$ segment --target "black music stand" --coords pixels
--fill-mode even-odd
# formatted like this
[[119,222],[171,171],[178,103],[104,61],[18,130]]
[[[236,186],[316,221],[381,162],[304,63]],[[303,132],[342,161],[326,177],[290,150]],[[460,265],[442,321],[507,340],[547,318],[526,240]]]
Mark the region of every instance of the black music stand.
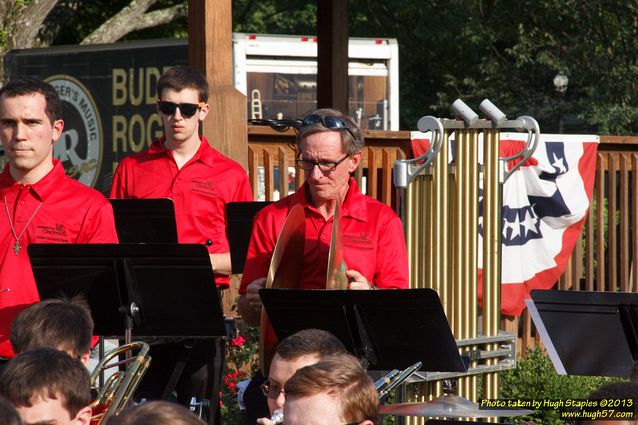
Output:
[[165,198],[160,199],[109,199],[113,209],[117,234],[120,243],[177,243],[178,239],[173,200]]
[[223,314],[210,263],[208,252],[203,245],[175,244],[30,244],[28,250],[38,291],[41,299],[56,297],[62,294],[69,296],[83,294],[88,300],[94,320],[96,334],[111,337],[123,337],[129,330],[131,336],[194,337],[225,337]]
[[254,216],[263,208],[272,203],[268,201],[259,202],[231,202],[226,205],[226,212],[229,240],[232,270],[232,274],[239,274],[243,273],[249,243],[252,232],[252,227]]
[[338,290],[261,289],[259,293],[273,328],[279,340],[303,329],[316,328],[328,331],[340,339],[351,353],[366,360],[368,369],[378,370],[403,369],[419,361],[423,362],[422,371],[465,372],[467,369],[462,360],[437,293],[431,289],[387,290],[370,291]]
[[[198,393],[211,397],[211,424],[219,412],[218,405],[219,383],[223,366],[223,339],[225,332],[223,313],[207,250],[203,245],[177,244],[30,244],[28,250],[36,282],[41,299],[82,294],[87,298],[94,318],[96,335],[112,337],[124,337],[127,342],[133,337],[163,337],[184,342],[182,351],[173,355],[173,365],[163,365],[154,371],[161,377],[152,382],[157,391],[164,387],[162,398],[172,394],[179,382],[191,382],[179,379],[194,355],[200,356],[197,346],[210,352],[210,358],[196,361],[208,364],[207,389],[197,388]],[[152,365],[140,387],[138,392],[153,373]],[[163,344],[159,344],[151,346],[152,357]],[[188,407],[188,399],[180,398],[180,402]],[[219,355],[213,354],[217,345],[222,347],[217,349]],[[190,398],[190,393],[183,396]]]
[[532,290],[530,299],[525,300],[527,307],[555,368],[559,374],[599,376],[629,377],[634,361],[638,359],[638,293],[620,293],[546,290]]

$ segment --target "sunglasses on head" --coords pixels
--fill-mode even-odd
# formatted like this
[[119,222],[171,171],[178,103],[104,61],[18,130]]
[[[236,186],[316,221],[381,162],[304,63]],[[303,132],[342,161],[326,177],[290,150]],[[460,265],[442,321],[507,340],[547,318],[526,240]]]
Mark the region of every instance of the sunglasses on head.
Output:
[[339,118],[333,116],[329,116],[314,114],[312,114],[305,117],[302,121],[302,127],[311,126],[320,123],[326,128],[332,130],[345,130],[349,132],[356,141],[355,134],[348,125],[344,121]]
[[200,108],[202,108],[205,104],[205,102],[201,102],[197,104],[187,103],[180,103],[178,104],[173,102],[158,100],[157,104],[160,111],[161,112],[166,115],[171,115],[175,114],[177,108],[179,108],[181,115],[187,118],[194,116]]

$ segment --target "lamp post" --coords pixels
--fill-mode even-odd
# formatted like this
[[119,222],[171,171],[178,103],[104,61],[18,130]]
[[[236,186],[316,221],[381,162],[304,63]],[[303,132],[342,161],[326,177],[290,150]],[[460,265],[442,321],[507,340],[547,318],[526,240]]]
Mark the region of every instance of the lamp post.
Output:
[[562,109],[564,98],[565,93],[567,89],[569,81],[568,77],[560,72],[553,78],[553,83],[556,91],[560,94],[561,102],[560,114],[559,121],[559,133],[563,134],[563,113]]

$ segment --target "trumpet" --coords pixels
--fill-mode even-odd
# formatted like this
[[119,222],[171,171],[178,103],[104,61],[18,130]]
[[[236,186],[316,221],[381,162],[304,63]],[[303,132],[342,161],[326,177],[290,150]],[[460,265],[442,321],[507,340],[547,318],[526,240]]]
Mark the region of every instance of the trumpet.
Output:
[[[149,347],[147,343],[139,341],[125,344],[107,353],[100,361],[91,374],[91,387],[97,390],[97,396],[90,406],[94,412],[91,421],[91,425],[99,425],[109,417],[118,414],[127,404],[149,366],[151,359],[148,355]],[[118,368],[106,381],[101,388],[97,388],[97,382],[100,375],[106,370],[111,368]],[[109,364],[111,360],[121,355],[129,356],[123,360]],[[120,370],[120,366],[125,366],[125,370]]]
[[380,401],[382,399],[391,391],[406,380],[421,368],[423,362],[417,362],[400,372],[395,369],[387,373],[386,375],[375,382],[375,387],[378,393]]

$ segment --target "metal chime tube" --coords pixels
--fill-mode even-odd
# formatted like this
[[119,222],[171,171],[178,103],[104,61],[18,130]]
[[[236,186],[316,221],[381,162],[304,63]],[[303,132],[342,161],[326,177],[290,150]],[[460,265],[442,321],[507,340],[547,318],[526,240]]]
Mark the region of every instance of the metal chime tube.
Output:
[[449,137],[450,133],[446,131],[442,146],[438,156],[434,162],[433,175],[432,202],[434,210],[430,219],[432,222],[430,227],[432,230],[432,249],[429,254],[433,257],[432,271],[431,275],[432,283],[431,287],[437,291],[441,300],[445,313],[449,317],[449,280],[450,276],[449,269],[449,249],[450,245],[449,228],[449,168]]
[[[468,309],[465,318],[466,334],[468,338],[476,338],[478,335],[478,318],[477,295],[478,275],[477,271],[478,263],[478,223],[479,211],[478,207],[479,191],[479,159],[478,155],[479,137],[479,131],[473,130],[471,137],[471,141],[467,147],[468,153],[469,171],[467,175],[469,195],[468,215],[471,221],[471,229],[468,236],[469,242],[467,259],[473,263],[466,271],[469,283],[466,287],[466,291],[464,295],[468,301]],[[474,375],[467,379],[468,391],[468,399],[477,401],[477,377]],[[476,366],[475,360],[470,366]]]
[[[483,294],[483,311],[482,320],[483,335],[488,336],[497,335],[499,331],[500,319],[500,271],[501,227],[501,167],[499,159],[499,133],[497,129],[484,131],[483,157],[484,169],[483,192],[483,274],[482,278]],[[485,398],[498,398],[498,375],[494,373],[487,373],[484,378]]]
[[453,237],[452,246],[452,281],[461,285],[453,284],[452,293],[452,305],[450,311],[449,318],[452,331],[456,338],[462,338],[464,309],[465,305],[462,295],[463,289],[463,284],[462,279],[464,274],[463,259],[463,241],[464,233],[462,227],[464,220],[463,213],[466,209],[465,200],[463,196],[464,184],[465,183],[462,177],[465,157],[464,153],[462,149],[467,144],[466,135],[467,131],[456,131],[455,136],[454,148],[453,179],[452,194],[451,199],[452,201],[451,210],[455,212],[452,215],[452,232]]
[[[452,330],[457,339],[477,338],[477,319],[476,296],[477,274],[478,198],[477,148],[478,134],[477,129],[463,129],[456,132],[454,161],[454,187],[452,198],[454,244],[453,251],[453,266],[454,270],[452,284],[454,296]],[[475,377],[463,377],[458,381],[459,395],[472,400],[476,400]],[[469,347],[470,351],[476,347]]]
[[[451,208],[453,212],[452,217],[452,231],[453,235],[452,260],[453,271],[452,280],[452,313],[450,318],[452,331],[457,339],[464,339],[466,309],[468,300],[463,297],[465,287],[469,282],[465,280],[466,274],[465,256],[467,253],[465,247],[466,230],[463,226],[467,220],[466,213],[468,208],[467,201],[467,182],[464,177],[465,171],[468,166],[466,148],[469,142],[469,130],[456,130],[454,146],[454,172],[453,179],[454,183],[451,198],[452,203]],[[465,397],[469,389],[467,379],[463,378],[458,380],[457,386],[459,395]]]

